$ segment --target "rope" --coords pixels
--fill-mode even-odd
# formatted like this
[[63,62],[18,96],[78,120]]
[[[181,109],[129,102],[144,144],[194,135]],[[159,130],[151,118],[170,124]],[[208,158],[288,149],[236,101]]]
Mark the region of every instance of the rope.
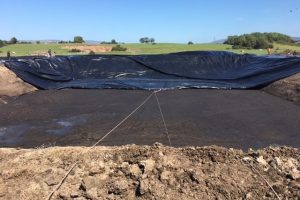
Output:
[[48,200],[50,200],[55,192],[59,189],[65,180],[71,172],[77,165],[78,162],[75,162],[71,167],[69,170],[61,180],[57,186],[55,188],[49,195],[47,199]]
[[152,94],[155,94],[153,91],[139,106],[135,109],[126,117],[120,122],[112,129],[101,138],[92,146],[87,149],[87,151],[91,150],[92,149],[99,143],[104,139],[111,133],[116,129],[129,118],[138,110],[154,95]]
[[171,141],[169,136],[169,132],[165,122],[164,116],[162,111],[160,103],[156,93],[160,92],[162,90],[157,90],[159,91],[155,91],[154,93],[157,103],[161,116],[164,126],[166,135],[168,139],[170,147],[171,145],[172,147]]
[[273,192],[278,200],[282,200],[281,199],[277,193],[265,177],[249,162],[246,161],[244,162],[248,162],[247,163],[251,168],[254,172],[255,172],[263,179]]
[[[116,129],[122,124],[136,112],[152,97],[155,92],[152,92],[143,102],[128,115],[122,120],[113,128],[96,142],[96,143],[84,151],[82,152],[80,156],[81,156],[85,153],[86,153],[92,149],[104,139]],[[74,168],[77,166],[78,162],[78,161],[73,164],[65,175],[61,180],[59,183],[49,195],[47,198],[47,200],[50,200],[56,191],[59,190],[59,189],[65,180]]]

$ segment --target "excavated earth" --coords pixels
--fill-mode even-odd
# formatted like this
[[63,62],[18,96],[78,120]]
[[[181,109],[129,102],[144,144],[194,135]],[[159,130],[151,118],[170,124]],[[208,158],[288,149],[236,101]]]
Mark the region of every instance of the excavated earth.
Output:
[[277,96],[290,101],[300,104],[300,73],[294,75],[281,80],[275,82],[264,88],[262,89],[266,92],[275,96]]
[[[77,163],[74,169],[70,172],[60,188],[54,193],[51,199],[296,199],[300,199],[300,148],[274,146],[263,149],[243,151],[241,150],[214,146],[202,147],[184,147],[178,148],[168,147],[157,143],[152,146],[130,145],[114,147],[98,146],[88,151],[87,147],[47,147],[43,145],[34,149],[6,148],[0,148],[0,199],[49,199],[49,195],[58,185],[73,164]],[[24,82],[4,66],[0,66],[0,104],[8,104],[11,98],[37,90],[36,88]],[[262,89],[269,93],[294,102],[300,105],[300,73],[276,82]]]
[[10,70],[0,63],[0,104],[7,101],[3,100],[8,97],[15,96],[17,96],[31,92],[38,90],[33,86],[25,82],[19,78],[18,78],[16,74]]
[[240,150],[223,148],[218,146],[173,148],[156,143],[152,146],[141,146],[131,145],[115,147],[97,147],[88,151],[82,147],[54,147],[34,149],[0,149],[0,199],[47,199],[74,163],[77,162],[77,166],[71,171],[59,189],[53,195],[51,199],[279,199],[300,199],[300,150],[295,148],[281,147],[271,147],[255,151],[250,149],[247,153]]

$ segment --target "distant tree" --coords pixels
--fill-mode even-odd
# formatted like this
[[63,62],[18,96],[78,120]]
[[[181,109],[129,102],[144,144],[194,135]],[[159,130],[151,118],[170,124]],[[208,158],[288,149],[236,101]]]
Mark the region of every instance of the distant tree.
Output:
[[189,40],[188,45],[193,45],[194,44],[191,40],[190,42]]
[[84,41],[82,36],[75,36],[73,42],[76,43],[83,43],[86,41]]
[[147,45],[150,41],[151,40],[147,37],[142,37],[144,38],[140,38],[139,42],[140,40],[140,43],[147,43]]
[[150,38],[149,41],[152,45],[153,44],[155,43],[155,39],[154,38]]
[[140,43],[144,43],[149,44],[147,43],[155,44],[155,39],[154,38],[144,37],[142,38],[140,38],[139,41]]
[[14,37],[12,37],[9,42],[11,44],[15,44],[19,41]]
[[0,47],[3,47],[4,45],[4,43],[1,39],[0,41]]
[[40,41],[36,41],[36,44],[40,44]]
[[249,34],[245,34],[238,36],[228,36],[227,40],[223,43],[232,45],[232,48],[237,49],[241,48],[254,49],[261,49],[270,48],[274,42],[281,43],[289,43],[287,44],[293,43],[293,41],[290,36],[278,33],[264,33],[256,32],[254,33]]
[[145,38],[141,38],[139,39],[140,43],[145,43]]
[[116,40],[114,39],[112,39],[111,42],[111,44],[117,44]]

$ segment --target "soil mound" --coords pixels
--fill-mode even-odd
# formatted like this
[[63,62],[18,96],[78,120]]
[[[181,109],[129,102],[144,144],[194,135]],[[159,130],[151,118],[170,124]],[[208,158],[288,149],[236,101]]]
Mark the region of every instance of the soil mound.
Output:
[[37,90],[35,87],[25,82],[16,76],[16,74],[7,68],[3,65],[0,64],[0,100],[0,104],[6,101],[2,99],[1,100],[1,96],[3,99],[3,96],[17,96],[21,95],[25,93],[31,92]]
[[263,90],[271,94],[285,99],[291,101],[295,102],[299,104],[300,104],[300,73],[297,74],[275,82],[264,88]]
[[281,147],[271,147],[261,150],[244,152],[240,150],[222,148],[217,146],[205,147],[191,147],[179,148],[165,147],[158,143],[151,146],[142,146],[130,145],[118,147],[97,147],[84,154],[81,152],[87,148],[77,147],[67,147],[61,148],[55,147],[35,149],[0,149],[0,199],[45,199],[58,184],[76,160],[78,164],[71,172],[59,190],[54,193],[51,199],[178,199],[276,199],[276,194],[282,199],[297,199],[300,195],[300,150],[295,148]]

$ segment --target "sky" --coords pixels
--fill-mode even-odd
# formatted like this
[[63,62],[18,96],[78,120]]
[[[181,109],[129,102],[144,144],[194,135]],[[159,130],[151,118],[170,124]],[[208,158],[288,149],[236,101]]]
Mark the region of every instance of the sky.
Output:
[[300,37],[300,0],[46,0],[0,0],[1,25],[0,26],[0,39],[9,40],[12,36],[20,40],[41,40],[46,39],[73,40],[73,36],[80,35],[86,40],[109,41],[114,38],[119,42],[137,43],[141,37],[153,37],[159,43],[186,43],[190,41],[197,43],[203,43],[225,38],[229,35],[236,35],[254,32],[278,32],[294,36]]

